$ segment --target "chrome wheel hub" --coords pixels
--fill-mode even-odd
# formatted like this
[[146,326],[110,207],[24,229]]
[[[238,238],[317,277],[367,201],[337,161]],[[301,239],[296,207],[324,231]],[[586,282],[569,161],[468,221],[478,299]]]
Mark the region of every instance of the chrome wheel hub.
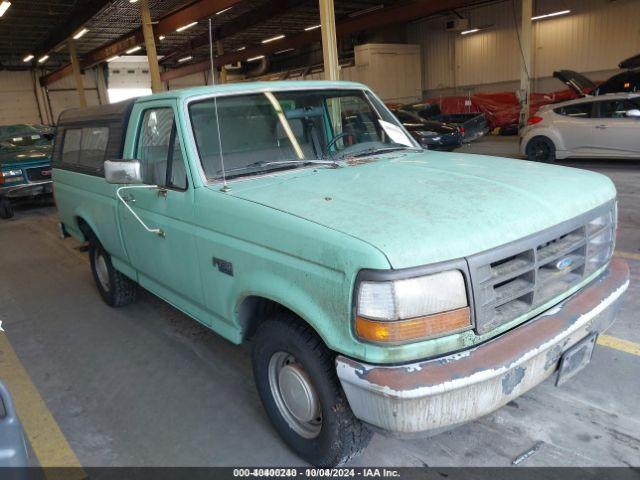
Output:
[[97,276],[100,283],[103,289],[107,292],[110,290],[109,275],[107,264],[105,259],[102,253],[96,250],[95,257],[95,267]]
[[290,354],[283,352],[277,352],[272,357],[269,364],[269,382],[272,394],[279,411],[291,428],[304,438],[314,438],[320,433],[322,421],[320,401],[313,385],[308,375],[300,363]]

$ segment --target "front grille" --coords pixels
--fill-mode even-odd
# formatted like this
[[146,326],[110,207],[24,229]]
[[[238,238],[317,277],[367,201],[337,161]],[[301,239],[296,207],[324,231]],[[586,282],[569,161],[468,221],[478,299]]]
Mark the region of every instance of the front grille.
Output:
[[51,180],[52,176],[51,175],[51,166],[45,166],[43,167],[38,167],[30,168],[26,170],[27,174],[28,181],[38,181]]
[[468,258],[475,303],[476,332],[482,334],[521,316],[550,301],[561,296],[588,276],[609,261],[613,252],[615,236],[615,224],[613,204],[608,204],[589,213],[529,237]]

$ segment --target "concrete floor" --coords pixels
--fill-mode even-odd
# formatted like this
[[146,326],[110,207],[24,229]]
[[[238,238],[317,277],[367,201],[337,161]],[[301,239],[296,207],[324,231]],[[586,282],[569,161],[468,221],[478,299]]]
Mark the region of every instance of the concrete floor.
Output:
[[[259,401],[251,374],[249,346],[235,347],[150,294],[144,292],[137,303],[124,309],[111,309],[104,304],[95,290],[86,257],[72,240],[62,242],[57,238],[55,209],[49,206],[19,209],[14,220],[0,222],[0,264],[4,273],[0,277],[0,317],[10,342],[83,466],[111,466],[302,465],[273,431]],[[637,404],[640,397],[640,357],[600,345],[589,368],[560,389],[549,380],[497,412],[478,421],[427,440],[402,441],[375,435],[364,455],[352,462],[352,466],[507,466],[518,455],[540,441],[545,442],[539,452],[524,462],[528,466],[640,466],[640,415]],[[640,162],[573,162],[569,165],[597,170],[610,176],[618,185],[620,205],[619,251],[640,253]],[[637,312],[640,308],[640,260],[629,259],[633,279],[619,318],[607,334],[640,344]],[[472,153],[517,154],[513,138],[488,138],[462,150]]]

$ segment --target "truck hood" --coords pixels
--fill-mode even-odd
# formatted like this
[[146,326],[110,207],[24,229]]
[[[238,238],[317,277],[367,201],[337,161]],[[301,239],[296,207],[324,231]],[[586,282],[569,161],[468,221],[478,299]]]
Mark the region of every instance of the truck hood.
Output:
[[22,165],[28,165],[46,162],[50,160],[51,146],[40,146],[42,147],[21,148],[17,147],[13,148],[6,148],[0,149],[0,167],[8,167]]
[[381,156],[369,163],[332,168],[300,169],[230,183],[231,195],[297,216],[357,238],[375,247],[385,254],[392,268],[405,268],[464,257],[507,243],[550,227],[597,207],[615,197],[615,188],[608,177],[584,170],[510,159],[455,153],[420,152]]

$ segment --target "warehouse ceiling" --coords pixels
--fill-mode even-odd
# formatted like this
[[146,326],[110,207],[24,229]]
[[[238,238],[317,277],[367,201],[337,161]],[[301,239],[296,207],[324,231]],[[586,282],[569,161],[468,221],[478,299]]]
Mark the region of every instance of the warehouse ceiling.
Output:
[[[42,55],[48,54],[49,58],[41,66],[52,69],[69,62],[67,46],[62,41],[72,28],[89,30],[77,42],[79,56],[115,40],[140,26],[139,6],[127,0],[13,0],[12,5],[0,21],[0,68],[31,68]],[[215,29],[228,27],[243,21],[247,28],[225,38],[222,44],[226,52],[259,44],[266,38],[281,34],[292,34],[319,23],[318,0],[291,0],[287,2],[288,7],[271,15],[255,15],[269,11],[277,2],[266,0],[245,0],[225,11],[212,17]],[[192,41],[207,35],[208,23],[203,19],[197,25],[182,32],[169,34],[156,44],[160,56],[170,55],[164,64],[174,66],[178,60],[177,53],[193,56],[193,62],[208,56],[207,46]],[[346,18],[371,9],[381,8],[382,0],[335,0],[336,19]],[[153,21],[158,19],[177,9],[197,2],[181,0],[149,0]],[[384,0],[384,7],[408,2],[405,0]],[[29,54],[36,54],[36,59],[29,63],[22,61]],[[139,50],[136,55],[145,54]]]

